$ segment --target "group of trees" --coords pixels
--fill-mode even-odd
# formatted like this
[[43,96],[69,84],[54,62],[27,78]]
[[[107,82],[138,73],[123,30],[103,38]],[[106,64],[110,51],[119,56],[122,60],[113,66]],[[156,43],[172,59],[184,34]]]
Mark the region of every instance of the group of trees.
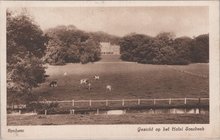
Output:
[[99,42],[93,39],[91,35],[83,31],[77,29],[73,26],[69,26],[60,26],[46,30],[46,34],[49,38],[49,42],[48,42],[46,54],[44,58],[45,62],[50,63],[48,64],[58,65],[68,63],[78,63],[80,62],[84,64],[85,63],[92,62],[96,61],[100,59],[101,51],[100,52]]
[[100,46],[100,42],[109,42],[112,44],[118,44],[120,38],[116,36],[110,35],[106,33],[102,32],[86,32],[78,29],[74,26],[72,25],[68,25],[70,26],[59,26],[46,30],[46,34],[49,38],[49,42],[48,42],[46,54],[44,58],[45,62],[54,65],[61,65],[67,63],[85,63],[92,62],[100,60],[101,53]]
[[175,35],[172,33],[166,32],[158,34],[156,37],[151,37],[146,35],[140,34],[131,34],[123,37],[119,42],[120,46],[121,55],[121,59],[127,61],[132,61],[141,63],[152,64],[188,64],[194,62],[207,63],[209,60],[209,36],[208,34],[200,35],[192,39],[188,37],[183,37],[175,38]]
[[42,31],[39,26],[37,26],[30,17],[24,14],[16,15],[9,11],[7,11],[7,89],[7,93],[8,102],[20,102],[20,100],[33,97],[31,94],[32,88],[36,87],[45,80],[45,67],[43,66],[43,62],[41,58],[44,56],[46,48],[47,38]]

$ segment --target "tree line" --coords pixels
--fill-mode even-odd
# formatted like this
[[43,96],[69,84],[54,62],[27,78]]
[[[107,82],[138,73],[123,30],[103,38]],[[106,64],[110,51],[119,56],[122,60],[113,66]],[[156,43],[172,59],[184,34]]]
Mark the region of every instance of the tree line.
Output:
[[131,61],[140,63],[151,64],[172,64],[170,65],[178,64],[183,65],[191,63],[205,63],[209,62],[209,34],[206,34],[200,35],[192,39],[193,38],[185,37],[181,37],[175,38],[175,34],[168,32],[164,32],[159,34],[155,37],[153,37],[141,34],[132,34],[125,36],[121,39],[119,43],[120,45],[121,59],[125,61]]

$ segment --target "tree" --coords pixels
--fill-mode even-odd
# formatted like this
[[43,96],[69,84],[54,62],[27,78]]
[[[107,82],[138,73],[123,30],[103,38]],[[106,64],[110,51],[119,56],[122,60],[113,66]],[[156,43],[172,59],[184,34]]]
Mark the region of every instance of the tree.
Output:
[[176,56],[175,61],[176,64],[187,64],[191,63],[191,52],[190,52],[192,45],[192,39],[188,37],[178,37],[180,38],[176,38],[174,41],[174,48],[176,52]]
[[139,34],[131,34],[126,36],[121,39],[119,44],[120,44],[121,59],[123,60],[130,61],[136,61],[134,62],[140,61],[145,58],[144,53],[141,53],[141,51],[147,51],[147,48],[142,45],[144,45],[149,43],[151,39],[151,37],[145,35]]
[[31,92],[33,88],[38,87],[40,83],[44,82],[45,78],[45,68],[41,59],[44,55],[45,49],[46,49],[45,45],[47,41],[47,37],[45,37],[42,31],[38,25],[28,16],[24,13],[16,15],[9,11],[7,11],[7,93],[8,101],[15,102],[15,100],[20,101],[24,101],[23,98],[24,96],[28,97]]
[[92,62],[96,61],[100,59],[101,51],[99,46],[99,42],[95,40],[91,34],[85,32],[77,29],[76,30],[75,26],[60,26],[48,30],[46,33],[49,37],[50,38],[49,42],[47,46],[47,52],[45,58],[45,62],[55,65],[59,65],[67,63],[78,63],[80,62],[84,64],[85,63]]
[[191,54],[192,61],[198,63],[198,62],[201,63],[205,63],[209,62],[209,34],[203,34],[205,35],[200,35],[193,39],[192,43]]

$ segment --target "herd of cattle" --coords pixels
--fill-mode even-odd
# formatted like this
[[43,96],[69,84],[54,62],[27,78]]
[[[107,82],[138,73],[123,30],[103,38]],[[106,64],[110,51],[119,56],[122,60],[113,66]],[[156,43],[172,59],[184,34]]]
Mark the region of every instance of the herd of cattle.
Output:
[[[88,87],[88,90],[91,90],[92,84],[92,80],[91,80],[87,78],[83,79],[80,80],[80,85]],[[57,80],[54,80],[50,82],[49,86],[52,87],[57,87],[58,85],[58,84]],[[106,87],[106,91],[107,91],[111,92],[112,88],[112,86],[110,85],[106,85],[105,89]],[[93,78],[95,81],[100,79],[100,76],[99,75],[95,75]],[[68,74],[65,72],[64,75],[65,76]]]

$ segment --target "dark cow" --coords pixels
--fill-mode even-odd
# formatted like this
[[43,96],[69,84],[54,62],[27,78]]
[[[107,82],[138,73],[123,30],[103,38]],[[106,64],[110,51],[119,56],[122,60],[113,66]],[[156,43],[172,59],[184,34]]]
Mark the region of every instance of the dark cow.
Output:
[[50,85],[49,83],[50,87],[57,87],[57,81],[52,81],[51,83],[50,81]]

